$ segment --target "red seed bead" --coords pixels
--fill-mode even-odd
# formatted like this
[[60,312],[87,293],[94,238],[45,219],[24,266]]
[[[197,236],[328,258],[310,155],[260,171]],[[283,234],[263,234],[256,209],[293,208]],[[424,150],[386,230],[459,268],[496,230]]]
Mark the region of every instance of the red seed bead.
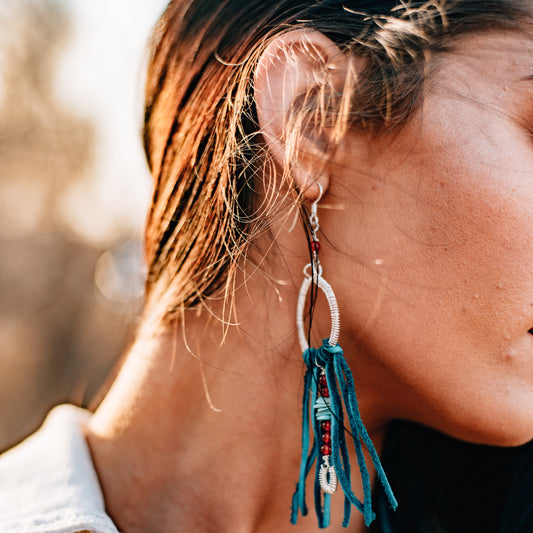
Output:
[[322,430],[326,432],[332,431],[331,430],[331,422],[329,421],[323,421],[321,424]]
[[311,241],[310,245],[311,251],[316,253],[320,252],[321,246],[319,242],[317,241]]
[[331,434],[328,432],[322,434],[322,440],[324,444],[330,444],[331,442]]
[[321,446],[320,450],[322,455],[331,455],[331,447],[329,444],[325,444]]
[[325,387],[321,389],[321,395],[325,398],[329,398],[329,389],[326,387]]
[[319,384],[324,387],[328,386],[327,385],[327,380],[325,375],[321,375],[319,378]]

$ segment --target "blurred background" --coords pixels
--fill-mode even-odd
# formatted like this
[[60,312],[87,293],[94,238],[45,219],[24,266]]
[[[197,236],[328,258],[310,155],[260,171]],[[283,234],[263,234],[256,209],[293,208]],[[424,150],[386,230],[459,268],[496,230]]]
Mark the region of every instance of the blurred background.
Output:
[[51,406],[67,401],[86,406],[90,403],[129,342],[141,304],[143,273],[141,236],[145,210],[150,194],[150,181],[140,142],[144,64],[150,31],[165,6],[166,0],[0,0],[0,451],[5,449],[36,429]]

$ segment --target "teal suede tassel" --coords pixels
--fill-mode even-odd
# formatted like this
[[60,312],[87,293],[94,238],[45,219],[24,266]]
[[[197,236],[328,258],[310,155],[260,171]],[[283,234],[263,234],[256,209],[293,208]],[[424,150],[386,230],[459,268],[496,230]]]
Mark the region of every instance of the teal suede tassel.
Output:
[[[310,408],[316,405],[318,397],[318,379],[322,368],[324,370],[330,395],[331,423],[331,460],[345,497],[343,527],[349,526],[352,504],[363,514],[365,523],[368,527],[376,517],[372,507],[371,483],[363,451],[363,445],[367,449],[376,470],[377,476],[383,487],[390,506],[396,510],[397,502],[381,464],[378,455],[363,423],[359,412],[352,374],[339,345],[330,346],[326,338],[320,348],[308,348],[303,355],[306,366],[302,412],[302,453],[299,477],[291,507],[291,522],[295,525],[299,511],[303,517],[308,514],[305,491],[305,480],[316,461],[314,498],[319,527],[324,528],[330,524],[330,495],[322,493],[318,480],[318,476],[321,462],[320,445],[320,422]],[[352,491],[351,474],[344,422],[343,405],[345,409],[362,479],[364,499],[360,501]],[[310,443],[310,422],[313,428],[313,444]]]

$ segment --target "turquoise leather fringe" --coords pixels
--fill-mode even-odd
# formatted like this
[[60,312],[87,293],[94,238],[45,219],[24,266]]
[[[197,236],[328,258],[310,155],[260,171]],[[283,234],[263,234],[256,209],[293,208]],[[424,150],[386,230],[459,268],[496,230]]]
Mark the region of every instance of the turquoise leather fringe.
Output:
[[[348,527],[351,515],[351,509],[353,505],[363,514],[365,523],[368,527],[376,517],[372,507],[371,483],[363,451],[363,445],[367,449],[375,468],[377,476],[383,487],[390,506],[396,510],[397,502],[370,437],[364,425],[359,412],[352,374],[339,345],[331,346],[326,338],[320,348],[308,348],[303,354],[306,370],[304,378],[304,392],[302,410],[302,451],[299,478],[292,501],[291,512],[291,522],[295,525],[299,511],[303,517],[309,513],[306,503],[305,481],[315,463],[314,501],[319,527],[324,528],[330,524],[330,495],[322,493],[318,479],[321,461],[320,449],[320,423],[311,411],[318,398],[318,379],[322,368],[324,369],[331,400],[331,463],[335,470],[344,495],[344,510],[343,527]],[[345,409],[362,479],[364,499],[360,501],[352,491],[351,470],[346,439],[343,404]],[[313,441],[311,445],[310,424],[313,429]]]

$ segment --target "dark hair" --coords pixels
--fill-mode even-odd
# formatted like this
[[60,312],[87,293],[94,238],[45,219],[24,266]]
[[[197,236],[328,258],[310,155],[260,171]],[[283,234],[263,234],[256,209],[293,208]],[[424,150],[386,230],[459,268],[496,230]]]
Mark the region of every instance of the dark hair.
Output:
[[301,0],[174,0],[169,4],[154,33],[146,87],[144,138],[145,150],[154,181],[153,197],[146,224],[146,259],[148,267],[146,314],[158,322],[202,301],[222,286],[227,297],[236,266],[256,234],[264,230],[265,221],[254,202],[254,179],[263,177],[271,164],[259,131],[253,99],[253,73],[259,57],[273,37],[296,28],[313,28],[328,36],[345,52],[359,55],[366,59],[366,71],[358,80],[348,80],[343,94],[334,93],[328,84],[317,86],[295,112],[293,135],[288,136],[292,145],[297,145],[299,125],[318,116],[321,121],[334,121],[339,139],[348,128],[393,128],[404,123],[420,103],[422,88],[435,55],[451,47],[455,38],[466,33],[519,27],[526,14],[525,2],[504,0],[433,0],[427,1]]

